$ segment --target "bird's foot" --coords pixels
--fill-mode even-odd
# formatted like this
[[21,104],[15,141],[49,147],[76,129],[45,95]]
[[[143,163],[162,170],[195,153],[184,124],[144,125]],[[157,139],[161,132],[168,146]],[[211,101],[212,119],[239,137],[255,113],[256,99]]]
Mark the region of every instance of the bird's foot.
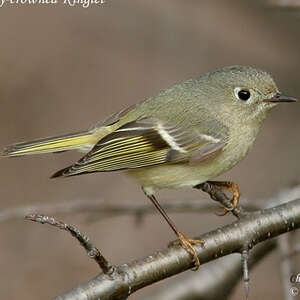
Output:
[[[239,203],[240,195],[240,191],[238,186],[236,183],[228,181],[208,181],[197,185],[193,188],[200,189],[209,194],[212,199],[221,203],[224,212],[220,214],[216,214],[221,216],[225,215],[229,212],[233,212],[235,216],[239,217],[241,210],[240,208],[237,209]],[[225,192],[232,192],[232,197],[230,200]]]
[[240,195],[240,191],[238,186],[235,182],[227,181],[208,181],[207,183],[211,184],[223,192],[231,192],[232,194],[232,198],[230,199],[231,205],[231,207],[230,208],[222,206],[222,207],[224,210],[224,212],[218,214],[219,216],[223,216],[235,209],[236,209],[239,203]]
[[170,242],[168,245],[168,247],[170,247],[174,245],[181,245],[187,252],[193,256],[193,261],[195,262],[195,266],[193,269],[193,271],[195,271],[199,268],[200,264],[199,257],[198,259],[197,253],[193,245],[198,244],[204,244],[204,241],[199,239],[200,240],[197,240],[191,239],[187,237],[180,232],[177,232],[178,240]]

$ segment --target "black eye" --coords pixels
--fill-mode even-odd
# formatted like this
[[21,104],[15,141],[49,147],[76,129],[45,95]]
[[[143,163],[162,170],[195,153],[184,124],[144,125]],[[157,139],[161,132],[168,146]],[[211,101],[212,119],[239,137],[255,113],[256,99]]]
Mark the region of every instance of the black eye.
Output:
[[238,96],[240,100],[247,101],[251,96],[250,92],[247,90],[241,90],[238,92]]

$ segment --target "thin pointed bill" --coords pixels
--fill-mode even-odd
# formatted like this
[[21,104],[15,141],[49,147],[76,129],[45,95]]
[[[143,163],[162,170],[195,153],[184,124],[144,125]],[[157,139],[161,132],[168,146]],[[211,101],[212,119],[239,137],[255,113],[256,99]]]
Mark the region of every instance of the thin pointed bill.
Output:
[[267,102],[275,103],[288,102],[295,102],[298,100],[294,97],[288,96],[283,94],[277,93],[271,98],[269,99],[265,99],[262,101]]

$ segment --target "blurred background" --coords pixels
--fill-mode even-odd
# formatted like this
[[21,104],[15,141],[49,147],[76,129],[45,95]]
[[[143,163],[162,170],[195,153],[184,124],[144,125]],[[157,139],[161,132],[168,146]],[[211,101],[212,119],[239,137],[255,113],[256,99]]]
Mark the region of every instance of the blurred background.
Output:
[[[109,114],[152,95],[176,82],[185,80],[226,65],[240,64],[255,66],[270,72],[283,93],[300,98],[299,70],[300,62],[300,10],[276,8],[263,1],[193,1],[163,0],[142,1],[107,0],[106,4],[91,7],[87,9],[60,4],[52,5],[13,5],[6,3],[0,9],[0,97],[1,101],[0,120],[0,148],[11,143],[86,129]],[[0,223],[0,299],[48,299],[94,277],[99,271],[97,265],[86,257],[86,253],[69,234],[50,227],[32,223],[21,219]],[[107,203],[148,203],[139,186],[121,173],[101,173],[76,177],[64,180],[50,180],[49,175],[80,158],[81,153],[68,153],[0,160],[0,210],[39,204],[52,204],[83,199],[100,199]],[[292,105],[284,104],[274,110],[264,125],[255,146],[245,160],[220,178],[237,182],[240,186],[243,197],[254,203],[259,203],[300,178],[299,152],[300,148],[300,103]],[[134,217],[128,216],[106,219],[92,223],[86,223],[86,215],[64,215],[57,218],[76,225],[91,238],[113,264],[125,263],[163,248],[176,237],[157,213],[146,217],[141,225],[137,226]],[[282,299],[278,262],[279,256],[275,251],[250,273],[252,299]],[[170,214],[178,227],[189,236],[194,236],[235,220],[232,216],[218,217],[213,214]],[[211,201],[205,193],[190,190],[177,191],[160,191],[157,196],[161,203],[173,199]],[[140,299],[172,281],[172,277],[136,293],[129,299]],[[244,292],[240,283],[231,299],[241,299]]]

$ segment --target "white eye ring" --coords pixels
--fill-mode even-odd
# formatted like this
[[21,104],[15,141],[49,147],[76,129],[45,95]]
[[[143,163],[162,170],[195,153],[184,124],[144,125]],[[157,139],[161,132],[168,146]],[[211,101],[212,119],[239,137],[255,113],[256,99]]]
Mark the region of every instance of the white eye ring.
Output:
[[236,98],[241,101],[247,102],[251,99],[251,95],[252,96],[250,91],[249,90],[245,88],[240,88],[238,87],[234,89],[234,93]]

